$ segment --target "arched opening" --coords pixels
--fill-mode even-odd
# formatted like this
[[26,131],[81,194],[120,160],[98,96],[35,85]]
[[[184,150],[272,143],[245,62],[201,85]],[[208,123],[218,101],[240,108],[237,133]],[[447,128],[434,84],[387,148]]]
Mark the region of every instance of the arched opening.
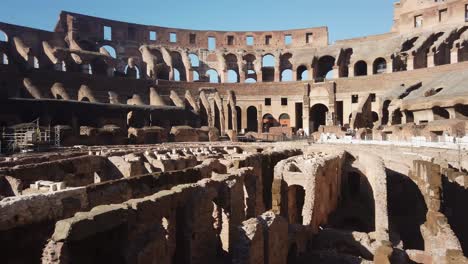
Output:
[[81,65],[82,74],[83,73],[87,74],[92,75],[93,73],[92,65],[90,64],[85,64]]
[[402,124],[402,116],[403,116],[399,108],[395,110],[392,115],[392,120],[391,124],[394,125],[398,125]]
[[0,30],[0,42],[8,42],[8,36],[4,31]]
[[190,64],[192,68],[196,68],[200,66],[200,64],[199,57],[197,55],[193,54],[189,54]]
[[67,70],[67,66],[65,62],[66,61],[62,61],[60,65],[59,71],[60,69],[62,72],[66,72]]
[[200,80],[199,73],[196,71],[192,71],[193,75],[193,81],[199,81]]
[[112,46],[106,45],[101,47],[104,49],[105,49],[106,52],[113,58],[117,58],[117,54],[115,49]]
[[207,71],[206,74],[209,78],[209,82],[212,83],[218,83],[220,82],[218,72],[216,70],[212,69],[211,69]]
[[387,69],[387,63],[385,59],[383,58],[378,58],[374,61],[373,66],[373,74],[379,74],[386,73]]
[[140,71],[138,67],[135,64],[132,58],[131,58],[128,60],[129,62],[125,68],[124,72],[127,77],[133,79],[140,79]]
[[366,62],[361,60],[361,61],[356,62],[354,66],[354,75],[357,76],[366,76],[367,74],[367,64]]
[[375,202],[372,188],[367,178],[358,171],[353,170],[346,173],[342,190],[342,199],[336,211],[330,216],[330,225],[335,228],[353,231],[365,232],[368,233],[375,230]]
[[381,124],[383,125],[387,125],[389,120],[389,111],[388,109],[391,102],[390,100],[386,100],[385,102],[384,100],[382,111],[382,120]]
[[333,68],[335,64],[335,58],[327,55],[322,57],[318,60],[316,68],[317,68],[316,75],[316,81],[321,82],[325,80],[325,78],[330,79],[334,77],[329,75],[328,74],[333,71]]
[[278,126],[278,123],[274,117],[270,114],[265,114],[262,119],[262,126],[263,124],[262,130],[264,133],[268,133],[270,128],[273,127]]
[[174,68],[173,71],[174,69],[174,81],[178,81],[182,80],[180,78],[180,74],[179,70]]
[[454,106],[456,118],[463,119],[468,119],[468,105],[467,105],[458,104]]
[[239,82],[239,78],[238,73],[234,70],[228,70],[228,83],[237,83]]
[[233,129],[232,118],[232,111],[230,105],[227,106],[228,114],[227,122],[228,124],[228,130],[232,130]]
[[379,119],[378,113],[377,113],[374,111],[373,110],[371,114],[372,118],[372,123],[374,123],[378,121]]
[[308,75],[308,71],[306,66],[302,65],[297,68],[297,80],[300,81],[307,80],[309,79]]
[[[257,79],[257,74],[256,74],[254,65],[256,58],[253,54],[248,54],[244,56],[243,59],[245,61],[246,67],[246,73],[245,75],[246,83],[252,83],[252,79],[256,81]],[[249,80],[249,82],[246,81]]]
[[0,61],[2,65],[7,65],[9,64],[9,60],[7,55],[3,53],[0,53]]
[[281,81],[284,82],[289,81],[293,81],[293,71],[289,69],[284,70],[281,74]]
[[247,108],[247,132],[257,132],[258,130],[258,123],[257,108],[253,106],[251,106]]
[[237,121],[237,125],[238,131],[241,131],[242,129],[242,109],[238,106],[236,106],[236,111]]
[[326,117],[329,110],[325,105],[321,104],[316,104],[311,108],[310,113],[310,128],[311,128],[313,132],[318,131],[319,127],[322,125],[326,125]]
[[270,82],[274,81],[275,69],[275,58],[273,55],[269,54],[268,54],[262,57],[262,78],[264,82]]
[[256,83],[257,82],[256,79],[250,78],[249,78],[245,80],[245,83]]
[[387,198],[389,222],[389,230],[391,234],[398,234],[403,244],[403,249],[413,249],[424,250],[424,241],[419,227],[426,221],[427,210],[428,210],[423,196],[417,185],[407,176],[392,170],[386,169],[387,181]]
[[200,102],[200,118],[201,126],[208,126],[208,114],[206,109],[203,104],[203,103]]
[[293,185],[288,187],[288,219],[290,224],[298,224],[302,225],[303,221],[303,217],[302,213],[305,199],[305,190],[302,186],[298,185]]
[[83,97],[83,99],[82,97],[80,101],[83,102],[90,102],[90,99],[87,97]]
[[279,116],[279,120],[280,126],[285,127],[290,127],[290,116],[286,113],[284,113]]
[[433,107],[432,110],[434,118],[434,120],[442,120],[451,118],[449,113],[446,109],[436,106],[437,107]]
[[414,116],[413,112],[406,110],[405,109],[404,114],[406,119],[406,123],[414,123]]
[[170,54],[173,67],[173,70],[177,69],[179,73],[179,81],[187,81],[186,70],[183,60],[184,61],[181,54],[179,52],[173,51]]
[[217,104],[215,102],[214,107],[214,125],[220,132],[221,130],[221,128],[220,111]]

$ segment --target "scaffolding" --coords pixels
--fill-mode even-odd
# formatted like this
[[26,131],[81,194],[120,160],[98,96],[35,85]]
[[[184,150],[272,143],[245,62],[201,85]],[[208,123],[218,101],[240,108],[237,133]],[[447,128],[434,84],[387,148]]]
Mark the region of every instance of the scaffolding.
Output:
[[[51,131],[50,127],[41,127],[38,118],[32,122],[28,123],[20,124],[10,127],[5,127],[2,129],[1,140],[1,152],[11,153],[14,152],[20,152],[37,151],[49,148],[51,146],[57,144],[56,134],[54,141]],[[60,144],[60,138],[57,143]]]

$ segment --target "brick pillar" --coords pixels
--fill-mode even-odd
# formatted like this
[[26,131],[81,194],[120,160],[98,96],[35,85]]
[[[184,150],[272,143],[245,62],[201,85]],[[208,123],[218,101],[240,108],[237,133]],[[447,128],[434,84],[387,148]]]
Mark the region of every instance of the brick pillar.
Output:
[[262,105],[258,105],[257,113],[258,129],[258,133],[262,133],[263,129],[263,121],[262,117],[263,119],[262,109]]

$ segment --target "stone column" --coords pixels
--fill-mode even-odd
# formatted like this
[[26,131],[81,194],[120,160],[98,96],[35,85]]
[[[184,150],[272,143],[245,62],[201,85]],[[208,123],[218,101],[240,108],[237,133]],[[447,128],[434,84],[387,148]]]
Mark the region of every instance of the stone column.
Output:
[[386,61],[387,62],[386,69],[386,73],[392,73],[393,71],[393,60],[391,58],[387,58]]
[[305,135],[310,135],[310,121],[309,123],[310,107],[309,88],[308,84],[304,85],[303,102],[303,129],[305,133]]
[[414,70],[414,55],[410,54],[409,56],[408,54],[407,61],[407,71]]
[[258,105],[257,115],[258,127],[258,133],[262,133],[263,131],[263,121],[262,117],[263,119],[262,109],[262,105],[260,105],[262,104]]
[[280,76],[281,74],[279,65],[275,65],[274,70],[274,82],[280,82]]
[[427,67],[430,68],[435,66],[435,55],[433,51],[429,51],[429,53],[427,55]]
[[294,70],[293,68],[292,73],[292,81],[297,81],[298,80],[297,75],[297,70]]
[[308,79],[310,80],[314,80],[314,68],[309,65],[307,66],[308,74]]
[[350,65],[348,68],[348,77],[354,77],[354,69],[353,65]]
[[367,75],[370,76],[374,75],[373,68],[373,63],[370,63],[366,62],[367,64]]
[[237,129],[239,129],[239,131],[240,131],[247,128],[247,108],[243,109],[241,108],[242,112],[241,110],[241,127]]
[[455,47],[451,49],[450,54],[450,62],[451,64],[458,63],[458,48]]
[[335,65],[334,67],[333,65],[333,79],[335,79],[339,78],[339,66]]

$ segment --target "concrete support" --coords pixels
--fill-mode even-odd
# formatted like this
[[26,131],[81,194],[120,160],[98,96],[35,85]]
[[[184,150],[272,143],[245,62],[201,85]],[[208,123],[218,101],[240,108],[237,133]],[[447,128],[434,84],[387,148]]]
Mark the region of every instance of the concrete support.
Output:
[[367,75],[370,76],[374,75],[373,68],[373,63],[366,62],[367,64]]
[[242,108],[241,117],[241,127],[239,128],[240,132],[242,129],[246,129],[247,127],[247,108],[243,109]]
[[276,65],[274,68],[274,82],[280,82],[281,78],[280,77],[281,74],[279,65]]
[[310,106],[309,89],[309,85],[304,85],[303,104],[303,128],[305,135],[310,135],[310,116],[309,118],[310,112]]

